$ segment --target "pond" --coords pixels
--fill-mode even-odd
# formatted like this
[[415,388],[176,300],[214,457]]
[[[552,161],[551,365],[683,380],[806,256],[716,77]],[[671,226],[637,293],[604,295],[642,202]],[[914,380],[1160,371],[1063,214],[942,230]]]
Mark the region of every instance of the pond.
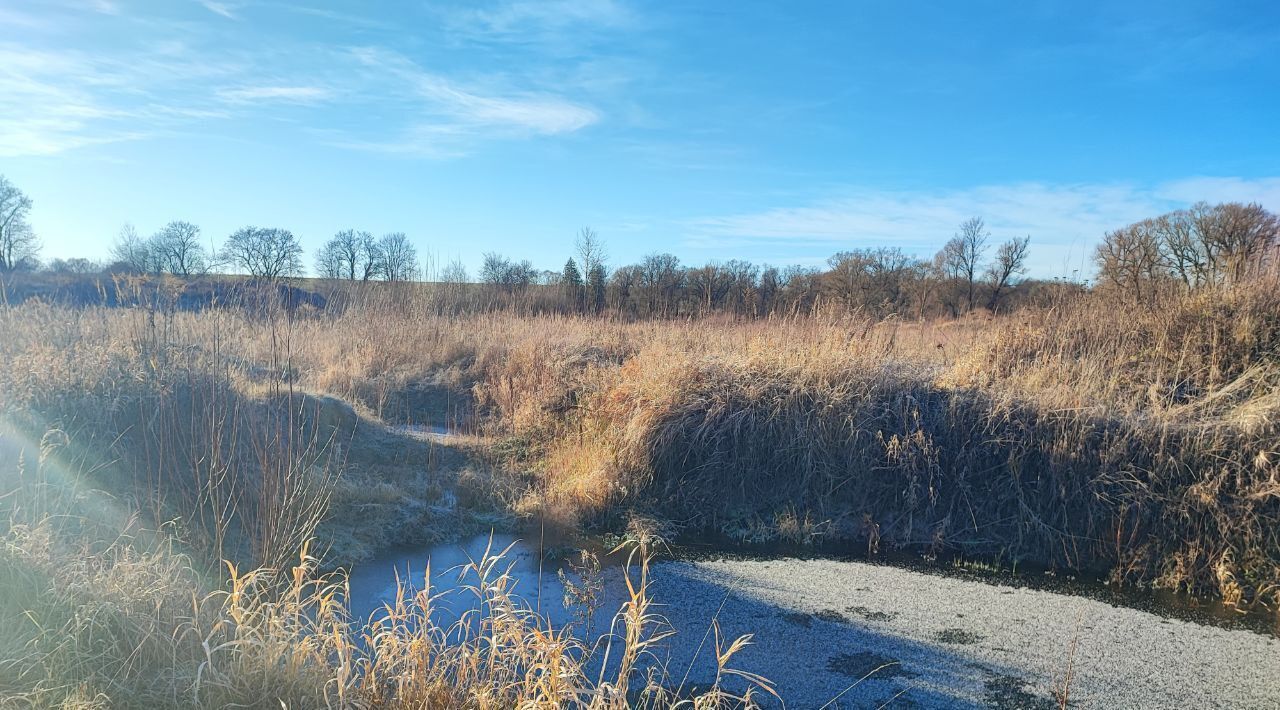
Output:
[[[349,605],[355,619],[364,619],[383,606],[395,601],[398,583],[402,580],[415,590],[423,589],[425,571],[430,564],[432,590],[446,592],[439,610],[447,617],[452,617],[469,606],[473,597],[464,588],[477,581],[476,575],[464,568],[490,554],[503,554],[499,569],[511,576],[510,590],[531,608],[547,617],[558,627],[574,620],[574,612],[566,608],[564,602],[565,585],[558,573],[562,570],[572,572],[565,557],[559,554],[552,555],[515,535],[495,532],[491,535],[480,535],[464,541],[425,548],[396,548],[349,570],[350,594]],[[590,541],[585,544],[596,552],[610,565],[614,563],[602,546]]]

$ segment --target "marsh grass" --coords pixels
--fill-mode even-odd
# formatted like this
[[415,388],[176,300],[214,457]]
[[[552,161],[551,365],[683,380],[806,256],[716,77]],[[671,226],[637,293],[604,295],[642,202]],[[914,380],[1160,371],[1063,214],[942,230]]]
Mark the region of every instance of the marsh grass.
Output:
[[[746,704],[769,686],[730,663],[746,641],[711,635],[722,683],[695,695],[671,680],[649,652],[665,634],[649,597],[645,556],[635,558],[629,596],[602,648],[588,647],[516,600],[498,554],[470,566],[475,612],[446,622],[430,592],[410,590],[368,624],[347,617],[343,580],[318,572],[340,529],[371,528],[349,551],[387,543],[424,523],[447,485],[458,500],[561,523],[616,527],[641,519],[663,535],[708,529],[754,540],[820,538],[1106,571],[1118,580],[1214,593],[1238,605],[1280,603],[1280,288],[1269,282],[1174,297],[1149,310],[1088,293],[1003,317],[926,324],[840,316],[628,322],[599,318],[451,312],[419,288],[372,289],[323,312],[263,297],[191,311],[181,309],[182,284],[138,292],[127,308],[68,308],[33,302],[0,308],[0,506],[6,517],[0,602],[0,690],[16,703],[39,706],[212,706],[595,707]],[[464,433],[468,454],[394,442],[384,423],[447,423]]]
[[726,532],[749,540],[834,538],[937,552],[951,552],[1108,573],[1116,580],[1215,594],[1234,604],[1280,605],[1280,309],[1280,289],[1270,282],[1174,296],[1151,309],[1114,302],[1103,294],[1087,294],[1004,318],[943,325],[811,319],[708,325],[703,322],[607,325],[602,336],[573,320],[544,325],[549,337],[527,337],[522,322],[507,325],[506,355],[475,371],[477,398],[496,428],[520,435],[538,480],[523,505],[528,512],[609,525],[635,511],[662,514],[685,530]]
[[[0,554],[5,594],[0,598],[1,648],[0,691],[5,707],[281,707],[490,708],[751,707],[759,693],[774,693],[766,679],[734,668],[733,659],[751,638],[716,639],[717,682],[694,693],[680,693],[654,651],[673,632],[658,614],[649,592],[649,554],[641,548],[631,550],[625,576],[628,593],[608,633],[590,649],[575,637],[572,627],[556,627],[515,595],[505,550],[489,549],[458,571],[466,582],[444,593],[427,585],[417,588],[402,580],[392,601],[366,619],[353,619],[346,610],[347,586],[341,573],[321,574],[306,545],[294,565],[243,572],[228,561],[224,581],[210,593],[182,556],[162,547],[143,552],[140,541],[121,537],[95,548],[79,547],[66,536],[67,519],[50,517],[33,527],[11,520]],[[466,597],[461,605],[447,603],[450,595]]]
[[[0,694],[6,707],[620,707],[749,706],[759,687],[717,685],[696,694],[670,692],[652,649],[670,633],[653,610],[647,554],[635,552],[626,601],[600,647],[585,648],[569,628],[556,628],[515,596],[501,551],[493,550],[463,570],[472,582],[457,593],[474,596],[475,605],[456,619],[447,619],[434,590],[401,585],[396,601],[369,619],[352,619],[346,610],[347,589],[340,573],[321,573],[323,554],[308,545],[327,518],[349,462],[393,467],[438,464],[430,444],[397,451],[411,458],[427,449],[424,461],[382,461],[377,445],[388,442],[379,422],[305,389],[323,376],[299,360],[301,331],[329,326],[316,318],[268,311],[213,310],[191,313],[152,304],[131,310],[69,309],[32,304],[0,312],[11,337],[0,344],[7,364],[0,387],[4,416],[0,426],[0,509],[6,520],[0,559]],[[723,677],[744,679],[728,663],[745,641],[729,642],[718,656]],[[388,480],[387,500],[400,505],[408,482]],[[360,507],[352,519],[367,524],[368,507]]]
[[[1061,297],[1043,309],[943,323],[873,320],[857,316],[624,322],[602,318],[443,312],[428,289],[363,290],[335,309],[317,312],[228,307],[186,312],[162,304],[131,309],[65,309],[33,304],[3,309],[10,367],[1,391],[32,433],[53,425],[118,452],[121,460],[154,450],[134,491],[172,490],[149,516],[180,519],[225,552],[223,519],[252,520],[256,498],[275,494],[230,470],[272,471],[271,459],[245,466],[215,449],[279,449],[278,442],[251,443],[316,417],[295,416],[322,395],[353,404],[356,419],[451,423],[477,438],[483,463],[460,474],[468,500],[494,499],[515,512],[564,524],[622,524],[636,514],[665,518],[684,530],[709,529],[750,539],[839,539],[1069,567],[1102,570],[1121,580],[1218,594],[1235,603],[1280,600],[1280,415],[1280,288],[1270,281],[1168,297],[1154,308],[1138,307],[1095,292]],[[262,480],[316,481],[319,492],[356,447],[351,424],[289,437],[311,455]],[[389,475],[357,488],[394,500],[420,484]],[[268,545],[286,551],[307,536],[295,535]],[[300,511],[323,494],[288,497]],[[363,509],[335,501],[344,516]]]

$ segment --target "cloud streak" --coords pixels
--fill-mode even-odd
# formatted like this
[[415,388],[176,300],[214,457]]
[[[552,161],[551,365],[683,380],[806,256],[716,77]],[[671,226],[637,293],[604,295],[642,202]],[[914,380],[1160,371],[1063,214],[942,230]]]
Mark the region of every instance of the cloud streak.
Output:
[[[67,27],[85,29],[106,21],[136,35],[129,49],[112,52],[95,51],[51,24],[21,40],[0,41],[0,92],[23,110],[0,114],[0,156],[49,155],[90,145],[137,139],[169,130],[181,130],[191,122],[296,107],[288,117],[329,145],[437,158],[465,155],[487,141],[523,140],[573,134],[603,119],[597,107],[564,95],[558,88],[567,84],[534,68],[537,62],[505,61],[465,77],[426,67],[398,51],[379,45],[350,49],[307,43],[287,35],[280,37],[264,25],[225,25],[217,17],[238,20],[245,4],[228,0],[194,0],[171,16],[130,17],[127,13],[104,19],[121,8],[114,0],[96,0],[65,8]],[[518,31],[520,23],[564,27],[621,15],[615,0],[599,0],[561,9],[520,2],[491,6],[471,19],[489,32]],[[300,4],[268,3],[254,8],[262,13],[301,13],[347,22],[344,15]],[[56,12],[15,17],[25,23],[53,22]],[[378,116],[377,122],[347,120],[352,111]]]
[[223,100],[233,103],[250,103],[266,101],[271,102],[275,101],[282,102],[310,104],[327,100],[333,97],[333,92],[327,88],[316,86],[248,86],[221,90],[216,93]]
[[1107,231],[1199,201],[1257,201],[1274,209],[1280,206],[1280,178],[1196,177],[1150,185],[1020,183],[935,191],[886,190],[850,187],[839,194],[803,204],[690,220],[686,225],[686,246],[714,250],[748,245],[799,250],[824,249],[831,251],[862,246],[894,245],[927,257],[949,239],[962,221],[974,216],[983,216],[995,242],[1023,235],[1031,236],[1033,268],[1038,275],[1062,274],[1086,265],[1091,250]]
[[235,9],[229,4],[215,0],[198,0],[199,4],[211,12],[228,19],[234,20],[238,19]]
[[[600,113],[593,107],[547,92],[466,86],[437,73],[428,71],[402,55],[382,48],[366,47],[352,50],[352,57],[369,72],[362,85],[388,85],[390,94],[407,97],[408,110],[416,117],[397,140],[386,142],[342,141],[349,147],[409,151],[432,156],[456,155],[464,150],[464,143],[484,138],[525,138],[533,136],[552,136],[576,132],[600,121]],[[491,79],[499,84],[507,78],[499,76]]]
[[[86,145],[111,141],[124,137],[107,131],[90,130],[104,121],[119,117],[119,112],[103,104],[84,82],[85,67],[73,58],[48,53],[32,52],[20,47],[5,45],[0,47],[0,95],[6,96],[10,105],[22,107],[20,111],[7,111],[0,115],[0,156],[47,155]],[[65,81],[66,77],[80,77],[80,81]]]
[[451,29],[477,39],[483,38],[506,41],[542,41],[564,37],[565,33],[578,28],[612,29],[625,28],[634,25],[638,18],[627,6],[618,0],[515,0],[496,3],[454,12],[448,18]]
[[156,131],[195,118],[212,118],[218,111],[203,91],[191,88],[201,81],[215,81],[242,70],[232,61],[214,64],[201,61],[179,42],[156,44],[151,50],[126,57],[109,58],[86,52],[42,50],[18,44],[0,43],[0,93],[21,110],[0,113],[0,156],[50,155],[81,147],[143,138]]

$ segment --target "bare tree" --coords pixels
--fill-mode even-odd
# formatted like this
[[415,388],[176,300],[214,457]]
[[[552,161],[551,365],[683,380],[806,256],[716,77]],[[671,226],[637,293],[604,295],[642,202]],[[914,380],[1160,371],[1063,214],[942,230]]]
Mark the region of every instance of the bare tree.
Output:
[[152,261],[148,241],[140,237],[132,224],[124,224],[110,250],[111,259],[117,264],[132,272],[139,273],[149,273],[152,269]]
[[26,218],[32,205],[31,199],[4,177],[0,174],[0,272],[8,272],[34,265],[41,245]]
[[377,275],[382,279],[393,282],[410,281],[419,278],[420,270],[416,249],[404,233],[397,232],[384,235],[376,244]]
[[1138,222],[1108,234],[1095,253],[1102,280],[1132,293],[1137,301],[1150,300],[1166,283],[1177,283],[1186,290],[1235,283],[1254,277],[1264,269],[1269,255],[1280,245],[1280,218],[1256,204],[1228,203],[1213,205],[1201,202],[1189,208]]
[[316,271],[321,277],[366,281],[377,277],[382,263],[379,246],[371,233],[347,229],[337,233],[322,246],[316,257]]
[[716,263],[709,263],[702,267],[688,269],[687,278],[687,285],[697,296],[700,306],[704,311],[709,312],[720,304],[731,287],[730,275]]
[[797,265],[788,265],[780,273],[781,300],[785,301],[785,307],[796,313],[806,310],[812,309],[817,301],[820,290],[821,272],[816,268]]
[[303,270],[301,259],[303,251],[295,236],[288,230],[276,228],[245,227],[232,234],[223,247],[223,258],[229,263],[256,278],[270,280],[302,274]]
[[102,271],[103,264],[88,259],[79,257],[53,259],[47,266],[47,270],[54,273],[72,274],[81,275],[90,274]]
[[1262,267],[1266,251],[1280,242],[1280,219],[1257,204],[1226,203],[1218,205],[1212,210],[1212,228],[1205,231],[1203,238],[1211,251],[1216,255],[1215,269],[1226,282],[1239,282],[1255,275]]
[[486,252],[484,256],[481,273],[481,282],[498,287],[504,291],[510,293],[522,291],[536,282],[538,273],[530,261],[526,260],[516,262],[495,252]]
[[445,266],[441,273],[440,278],[441,282],[451,284],[463,284],[469,282],[469,275],[466,266],[462,261],[455,259]]
[[1199,203],[1190,209],[1173,212],[1157,218],[1151,222],[1169,262],[1170,269],[1188,290],[1196,288],[1212,280],[1212,268],[1205,244],[1200,235],[1201,228],[1207,224],[1206,214],[1208,207],[1203,203]]
[[481,282],[490,285],[503,285],[505,275],[511,266],[510,260],[497,252],[484,252],[480,276]]
[[1161,283],[1170,277],[1168,260],[1163,252],[1153,220],[1146,220],[1106,234],[1103,241],[1095,250],[1095,260],[1099,269],[1099,278],[1103,283],[1128,292],[1137,303],[1147,302],[1154,298]]
[[778,268],[766,264],[761,272],[758,282],[758,315],[767,314],[773,310],[783,286],[781,274]]
[[1014,238],[1002,244],[997,248],[995,260],[987,269],[987,278],[992,290],[988,305],[989,310],[993,311],[997,308],[999,299],[1005,289],[1012,284],[1013,279],[1025,273],[1026,269],[1025,263],[1027,258],[1029,245],[1029,236],[1022,238]]
[[668,253],[653,253],[644,257],[640,265],[639,282],[640,291],[645,300],[645,306],[648,313],[666,316],[674,314],[681,292],[685,285],[686,274],[677,257]]
[[980,265],[986,250],[986,244],[989,237],[982,218],[974,217],[961,224],[959,233],[944,246],[940,260],[945,272],[951,277],[962,281],[966,290],[967,309],[971,312],[974,307]]
[[625,311],[636,312],[638,306],[636,302],[641,280],[641,267],[637,265],[622,266],[614,271],[608,281],[608,298],[613,308],[620,312]]
[[831,270],[822,277],[824,289],[850,310],[864,310],[882,314],[900,313],[906,310],[910,291],[908,287],[916,272],[917,261],[897,247],[880,247],[839,252],[828,259]]
[[725,305],[730,308],[736,313],[748,313],[754,310],[760,272],[759,267],[749,261],[738,259],[731,259],[724,264],[722,268],[727,277],[728,283],[728,288]]
[[575,240],[575,248],[578,256],[580,268],[585,281],[584,288],[584,298],[588,311],[598,312],[604,308],[606,293],[607,271],[606,264],[608,257],[606,246],[602,238],[591,227],[583,226]]
[[607,260],[607,254],[604,242],[592,228],[584,226],[580,231],[575,241],[575,247],[579,260],[579,265],[584,273],[589,272],[593,267],[604,264]]
[[149,248],[151,259],[159,263],[161,270],[182,277],[203,274],[209,270],[211,260],[207,255],[200,241],[200,227],[188,222],[175,220],[166,225],[150,239]]
[[344,275],[344,271],[339,253],[330,241],[323,244],[317,252],[315,258],[314,270],[317,277],[324,279],[341,279]]

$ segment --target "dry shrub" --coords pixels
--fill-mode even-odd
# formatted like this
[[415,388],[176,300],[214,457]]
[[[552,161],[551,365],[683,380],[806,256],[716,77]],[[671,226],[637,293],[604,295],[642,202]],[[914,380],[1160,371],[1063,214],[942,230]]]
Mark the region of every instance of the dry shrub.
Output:
[[[995,388],[1047,404],[1091,408],[1105,407],[1127,413],[1156,413],[1192,405],[1197,418],[1222,412],[1223,404],[1240,405],[1273,390],[1280,370],[1280,284],[1268,279],[1231,288],[1211,289],[1170,297],[1150,309],[1100,296],[1075,299],[1045,310],[1028,310],[1011,317],[1006,327],[992,329],[941,378],[944,385]],[[1208,412],[1202,406],[1209,401],[1214,405]]]
[[[1,598],[0,691],[7,701],[29,707],[160,707],[506,708],[510,707],[583,708],[752,707],[759,692],[773,693],[766,679],[731,667],[733,655],[751,641],[748,635],[716,647],[718,679],[711,687],[677,697],[655,650],[670,633],[649,594],[648,556],[642,549],[633,552],[627,578],[629,593],[602,645],[586,646],[572,635],[572,627],[556,628],[511,592],[513,581],[501,550],[491,549],[463,569],[467,585],[442,593],[401,583],[395,598],[363,625],[346,613],[347,588],[342,576],[317,574],[317,561],[304,550],[298,562],[282,570],[263,568],[241,573],[230,562],[224,588],[204,594],[183,559],[163,550],[140,555],[128,541],[118,540],[100,551],[66,548],[50,520],[33,529],[14,524],[0,540]],[[443,594],[466,596],[473,601],[453,617],[440,610]]]
[[633,508],[659,513],[687,527],[760,537],[762,519],[795,536],[796,519],[809,515],[830,523],[823,535],[932,550],[957,550],[1052,565],[1109,571],[1117,579],[1218,593],[1235,602],[1280,602],[1280,487],[1275,453],[1280,447],[1275,388],[1280,327],[1279,289],[1255,287],[1182,297],[1158,311],[1122,313],[1124,329],[1101,319],[1116,305],[1091,297],[1057,305],[1055,310],[992,323],[968,356],[943,369],[898,345],[896,329],[833,327],[829,324],[733,330],[696,340],[675,336],[681,328],[637,333],[634,355],[622,364],[572,376],[566,358],[549,355],[537,360],[543,369],[561,369],[537,379],[539,391],[567,388],[573,409],[545,409],[538,425],[520,424],[543,438],[539,488],[528,510],[569,510],[596,520]]
[[324,510],[339,464],[333,444],[343,433],[318,415],[324,403],[292,390],[283,374],[289,368],[279,350],[266,349],[258,359],[244,357],[252,323],[230,312],[189,313],[101,309],[68,310],[36,304],[0,311],[0,327],[15,336],[0,343],[0,352],[9,366],[0,371],[0,440],[28,441],[50,427],[64,432],[74,445],[61,455],[95,485],[112,492],[134,510],[145,513],[152,525],[175,522],[183,539],[217,558],[230,557],[272,564],[288,557],[311,535]]

